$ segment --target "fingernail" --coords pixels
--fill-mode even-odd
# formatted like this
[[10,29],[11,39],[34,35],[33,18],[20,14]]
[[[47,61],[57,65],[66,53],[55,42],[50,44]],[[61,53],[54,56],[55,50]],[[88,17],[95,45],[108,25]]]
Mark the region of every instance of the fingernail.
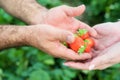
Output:
[[69,64],[65,63],[62,64],[65,66],[69,66]]
[[89,70],[93,70],[95,66],[96,65],[90,65],[89,68]]
[[83,4],[81,5],[79,6],[81,7],[86,6]]
[[83,3],[81,6],[85,6]]
[[74,40],[74,35],[68,35],[67,40],[68,43],[72,43]]

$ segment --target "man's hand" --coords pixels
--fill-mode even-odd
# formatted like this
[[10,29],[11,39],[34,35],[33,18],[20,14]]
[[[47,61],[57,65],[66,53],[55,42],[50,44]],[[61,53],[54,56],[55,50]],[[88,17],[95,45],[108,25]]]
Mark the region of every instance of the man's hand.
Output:
[[62,59],[71,60],[82,60],[86,59],[91,58],[91,55],[90,54],[86,54],[80,55],[76,53],[70,49],[69,49],[62,44],[61,42],[65,42],[70,43],[74,41],[74,35],[70,32],[66,30],[56,28],[52,26],[48,25],[34,25],[26,27],[26,31],[25,29],[27,36],[26,34],[26,38],[28,45],[30,45],[42,50],[55,57],[64,58]]
[[41,18],[41,14],[39,13],[38,13],[35,15],[34,16],[32,19],[32,24],[37,24],[41,23],[41,21],[38,19],[42,18],[42,24],[43,23],[52,25],[56,27],[72,31],[73,32],[74,32],[80,28],[84,28],[88,30],[93,36],[97,34],[96,33],[94,29],[90,28],[91,27],[86,24],[80,21],[73,17],[79,16],[84,12],[85,8],[85,6],[83,5],[76,7],[71,7],[64,5],[62,6],[56,7],[51,9],[47,11],[42,14],[43,15]]
[[29,24],[47,24],[60,28],[69,30],[73,32],[74,32],[79,28],[83,28],[87,29],[90,33],[91,35],[95,36],[96,34],[95,30],[91,28],[86,24],[80,21],[73,17],[78,16],[79,16],[84,12],[85,8],[85,6],[83,5],[77,7],[73,7],[65,6],[65,5],[52,8],[48,10],[42,6],[38,4],[35,0],[18,0],[20,1],[16,0],[0,0],[0,4],[2,8],[12,15],[20,19]]
[[[26,29],[25,29],[27,34],[28,33],[28,36],[31,38],[27,38],[28,40],[29,45],[36,47],[54,56],[59,57],[70,60],[83,59],[81,60],[88,58],[88,56],[80,56],[76,54],[73,54],[76,52],[71,51],[73,50],[68,49],[61,44],[60,41],[67,41],[65,40],[66,36],[66,31],[57,29],[58,28],[67,30],[74,32],[78,29],[81,28],[85,28],[90,31],[90,32],[92,35],[96,35],[96,34],[95,30],[91,28],[87,25],[85,23],[81,22],[74,18],[76,16],[80,15],[84,12],[85,8],[85,6],[84,5],[76,7],[62,6],[56,7],[49,10],[48,10],[41,6],[34,0],[4,0],[6,1],[0,0],[0,6],[6,10],[7,12],[16,17],[21,19],[29,24],[48,24],[57,27],[57,28],[50,27],[51,26],[44,25],[44,27],[40,26],[41,25],[35,26],[33,26]],[[31,31],[31,32],[32,33],[30,37],[30,32],[28,32],[27,31]],[[88,54],[85,55],[89,55],[89,59],[91,56]]]
[[74,41],[74,35],[70,32],[66,30],[59,29],[49,25],[34,25],[21,27],[19,26],[14,26],[10,25],[12,26],[0,26],[0,50],[7,48],[19,46],[24,46],[24,45],[28,46],[32,46],[44,51],[45,52],[56,57],[62,58],[68,60],[82,60],[86,59],[91,58],[91,55],[87,54],[81,55],[79,55],[70,49],[69,49],[62,44],[62,42],[65,42],[70,43]]
[[80,69],[104,69],[117,63],[120,62],[119,56],[120,54],[119,48],[120,50],[120,45],[119,40],[120,42],[120,37],[119,32],[120,34],[120,28],[119,26],[120,22],[116,22],[114,23],[108,22],[110,23],[106,23],[95,25],[93,28],[97,31],[98,35],[95,37],[94,38],[96,43],[95,45],[95,49],[92,51],[93,57],[94,55],[93,59],[87,61],[83,63],[81,62],[75,62],[73,61],[65,63],[65,65],[69,66],[73,68]]

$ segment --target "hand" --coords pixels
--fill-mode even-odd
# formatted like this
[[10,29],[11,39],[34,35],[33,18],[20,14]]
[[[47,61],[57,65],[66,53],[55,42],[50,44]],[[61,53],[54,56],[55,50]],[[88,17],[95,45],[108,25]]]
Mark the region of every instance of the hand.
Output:
[[119,51],[119,45],[120,35],[119,37],[120,30],[119,26],[120,22],[116,22],[114,23],[105,23],[97,25],[96,24],[93,28],[97,31],[98,35],[95,38],[96,45],[95,46],[95,50],[92,52],[94,56],[93,59],[87,61],[83,63],[81,62],[68,62],[64,64],[73,68],[80,69],[104,69],[110,66],[119,62],[120,61],[118,55],[120,54]]
[[97,56],[92,59],[87,61],[83,63],[82,62],[78,62],[70,61],[65,63],[65,65],[76,69],[91,70],[96,70],[96,69],[100,70],[105,69],[111,66],[120,62],[120,57],[119,59],[120,53],[120,42],[116,43],[110,47],[107,48],[107,49],[99,51],[94,52],[95,54],[99,54]]
[[120,57],[119,59],[120,53],[120,42],[118,42],[109,47],[103,50],[94,52],[94,53],[99,54],[97,56],[92,59],[94,60],[91,60],[89,64],[90,64],[89,69],[90,70],[100,69],[99,70],[105,69],[111,66],[120,62]]
[[[56,27],[72,31],[73,32],[74,32],[78,29],[80,28],[84,28],[88,30],[89,30],[90,34],[94,36],[95,34],[96,36],[96,33],[94,29],[90,28],[91,27],[86,24],[74,18],[75,16],[79,16],[80,15],[84,12],[85,8],[85,6],[83,5],[76,7],[71,7],[63,5],[63,6],[56,7],[49,10],[45,12],[45,10],[41,15],[40,12],[36,13],[36,14],[32,19],[32,21],[33,19],[32,24],[36,24],[43,23],[52,25]],[[40,19],[42,18],[42,20],[38,20]]]
[[35,47],[42,50],[47,53],[55,57],[64,58],[62,59],[71,60],[82,60],[86,59],[91,58],[91,55],[87,54],[81,55],[79,55],[70,49],[69,49],[62,44],[61,42],[66,42],[70,43],[74,41],[74,35],[70,32],[66,30],[59,29],[49,25],[34,25],[27,27],[26,30],[25,29],[27,35],[26,36],[26,40],[27,44]]
[[120,32],[120,27],[119,26],[120,22],[116,22],[112,23],[113,22],[107,22],[109,23],[104,23],[93,26],[93,27],[96,31],[97,32],[97,36],[95,37],[94,37],[96,45],[95,44],[95,49],[102,50],[100,49],[104,49],[112,45],[117,42],[119,42],[120,38],[120,34],[119,36]]
[[77,7],[73,7],[65,6],[65,5],[53,8],[52,8],[49,10],[48,10],[44,7],[37,3],[36,0],[23,0],[25,1],[21,0],[17,1],[11,0],[12,1],[8,0],[5,0],[7,1],[0,0],[0,4],[3,9],[7,12],[16,17],[22,20],[28,24],[46,24],[58,27],[59,28],[66,29],[71,31],[74,32],[79,28],[84,28],[88,30],[89,30],[90,34],[93,36],[97,35],[96,34],[95,30],[89,27],[89,26],[82,22],[74,18],[75,16],[79,16],[80,15],[84,12],[85,8],[85,6],[83,5]]

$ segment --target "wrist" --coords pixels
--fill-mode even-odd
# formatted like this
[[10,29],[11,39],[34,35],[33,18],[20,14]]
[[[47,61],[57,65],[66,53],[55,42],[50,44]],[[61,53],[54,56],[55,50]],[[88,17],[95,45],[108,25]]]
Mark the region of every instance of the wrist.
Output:
[[[21,4],[22,5],[22,8],[20,9],[20,12],[21,14],[18,15],[19,16],[20,15],[20,17],[19,17],[21,20],[25,21],[27,24],[32,24],[33,25],[33,24],[40,24],[40,23],[43,23],[43,17],[44,17],[44,15],[47,12],[47,9],[39,4],[35,0],[30,1],[28,0],[28,2],[26,3]],[[22,13],[22,12],[24,12]],[[22,15],[21,14],[22,14]]]
[[8,26],[0,26],[0,42],[1,46],[0,44],[0,49],[9,48],[11,47],[22,46],[26,45],[25,36],[25,32],[24,28],[19,26],[20,27],[16,26],[10,26],[6,25]]
[[19,28],[17,36],[18,35],[17,37],[16,35],[16,43],[19,43],[20,41],[21,45],[22,46],[28,45],[27,41],[26,37],[27,39],[27,34],[26,27],[28,26],[23,26],[25,27],[22,26],[20,27]]
[[[33,38],[38,36],[34,35],[36,33],[36,29],[35,31],[36,27],[34,25],[30,25],[25,27],[24,27],[23,31],[25,31],[25,34],[23,38],[26,44],[27,45],[32,46],[36,45],[33,43],[35,42],[35,38]],[[39,27],[40,27],[40,26],[39,25]]]

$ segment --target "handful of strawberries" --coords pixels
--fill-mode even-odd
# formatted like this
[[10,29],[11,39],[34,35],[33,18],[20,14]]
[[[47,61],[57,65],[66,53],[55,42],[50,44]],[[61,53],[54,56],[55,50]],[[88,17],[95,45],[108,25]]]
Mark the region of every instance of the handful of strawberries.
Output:
[[80,54],[86,52],[90,52],[92,47],[95,45],[93,44],[95,44],[93,39],[91,38],[90,37],[89,32],[85,29],[79,29],[75,34],[75,39],[73,43],[69,44],[68,45],[69,49],[70,48],[76,52]]

